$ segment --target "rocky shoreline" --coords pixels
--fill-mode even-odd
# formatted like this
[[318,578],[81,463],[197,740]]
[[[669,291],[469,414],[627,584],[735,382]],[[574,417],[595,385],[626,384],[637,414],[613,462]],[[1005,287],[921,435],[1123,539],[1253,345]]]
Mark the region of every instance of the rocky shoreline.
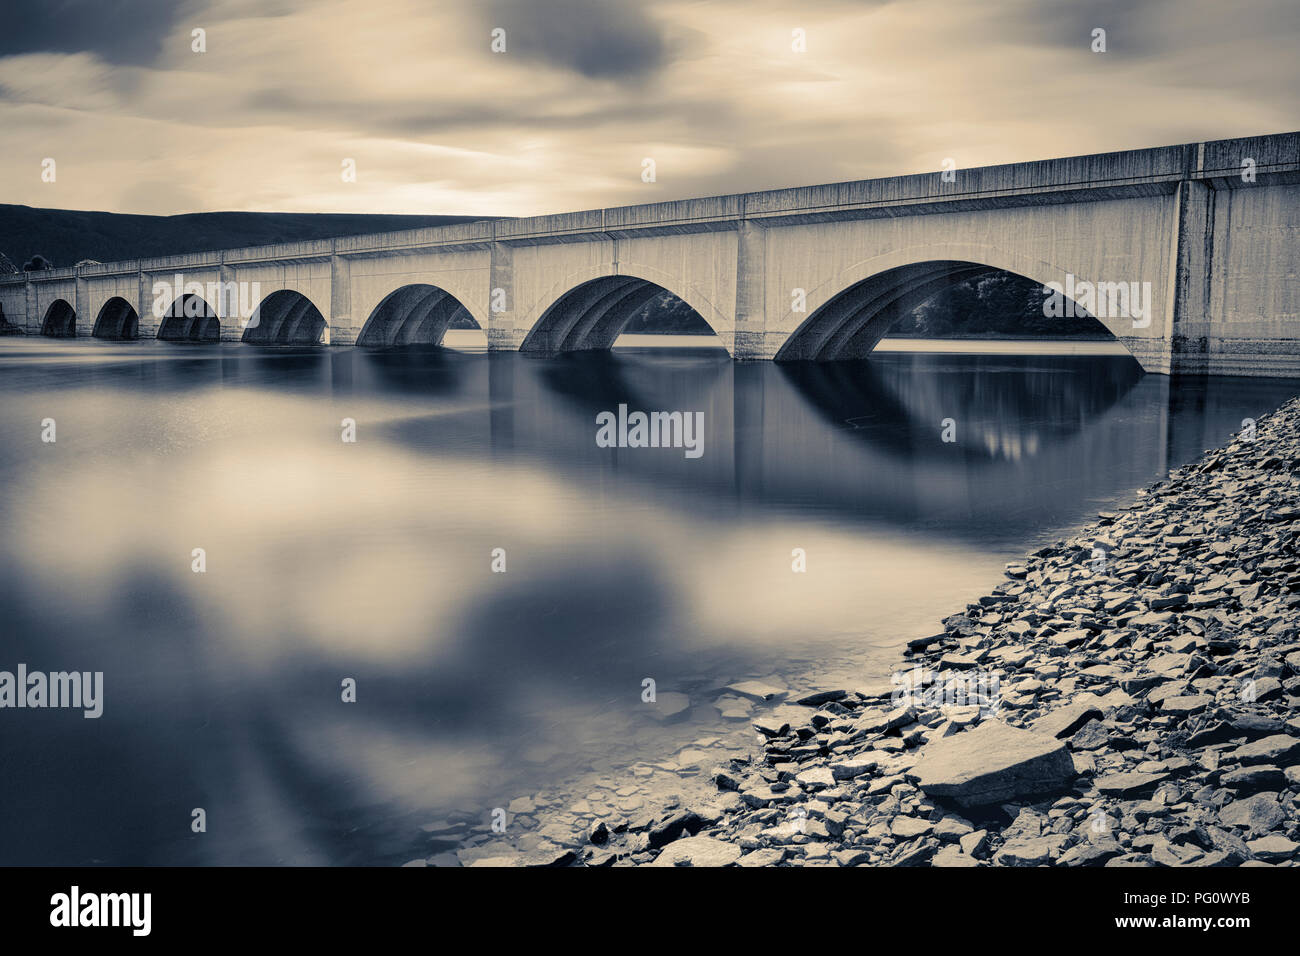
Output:
[[787,691],[755,680],[733,684],[718,706],[752,707],[753,747],[696,772],[697,792],[623,813],[615,790],[544,806],[511,806],[505,835],[480,819],[451,819],[424,827],[436,854],[414,865],[583,865],[1174,866],[1295,865],[1300,857],[1300,532],[1300,399],[1293,399],[1233,439],[1141,492],[1127,508],[1101,514],[1095,524],[1006,568],[1007,581],[943,622],[943,632],[911,642],[893,680],[871,687],[829,687],[786,701]]

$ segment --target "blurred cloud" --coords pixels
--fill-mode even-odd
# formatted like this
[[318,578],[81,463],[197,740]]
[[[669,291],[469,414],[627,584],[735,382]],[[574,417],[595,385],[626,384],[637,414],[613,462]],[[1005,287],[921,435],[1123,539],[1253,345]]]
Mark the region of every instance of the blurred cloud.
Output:
[[[221,209],[519,215],[935,170],[950,156],[960,167],[1297,129],[1300,125],[1299,7],[1291,0],[1243,0],[1229,8],[1208,0],[1156,0],[1139,6],[1116,0],[987,0],[979,4],[818,0],[796,6],[770,0],[378,0],[263,1],[189,0],[180,4],[142,3],[52,4],[0,40],[0,179],[7,187],[0,202],[132,212],[183,212]],[[189,31],[199,25],[207,31],[207,53],[191,52]],[[338,173],[345,157],[357,160],[358,181],[345,184]],[[57,183],[40,181],[44,157],[59,161]],[[1107,30],[1107,53],[1091,52],[1091,31]],[[656,159],[657,182],[641,182],[642,159]],[[491,51],[491,29],[506,29],[506,52]],[[796,29],[807,39],[804,53],[791,45]]]
[[486,26],[505,30],[507,50],[529,59],[571,69],[589,78],[636,78],[657,70],[665,64],[666,47],[661,30],[646,14],[642,5],[611,3],[606,0],[552,0],[542,3],[531,0],[490,0],[482,5]]
[[110,64],[135,64],[152,62],[160,53],[162,44],[172,26],[201,7],[199,0],[46,0],[42,2],[29,0],[21,5],[21,11],[7,10],[0,34],[0,57],[25,53],[92,53]]

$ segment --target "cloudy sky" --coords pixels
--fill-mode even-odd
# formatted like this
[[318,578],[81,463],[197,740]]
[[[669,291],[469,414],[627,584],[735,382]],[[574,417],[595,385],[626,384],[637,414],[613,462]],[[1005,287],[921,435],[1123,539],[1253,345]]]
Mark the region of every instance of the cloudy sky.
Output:
[[[48,0],[14,8],[0,36],[0,203],[160,214],[220,210],[519,215],[936,170],[947,156],[966,166],[1300,129],[1300,4],[1293,0],[681,0]],[[1106,53],[1091,52],[1095,28],[1106,29]],[[493,28],[505,30],[505,53],[491,51]],[[45,158],[56,161],[56,182],[41,182]],[[656,182],[642,182],[643,159],[655,160]],[[356,160],[356,182],[343,182],[343,160]],[[206,53],[192,50],[195,29],[205,30]],[[806,37],[804,51],[794,49],[796,29]]]

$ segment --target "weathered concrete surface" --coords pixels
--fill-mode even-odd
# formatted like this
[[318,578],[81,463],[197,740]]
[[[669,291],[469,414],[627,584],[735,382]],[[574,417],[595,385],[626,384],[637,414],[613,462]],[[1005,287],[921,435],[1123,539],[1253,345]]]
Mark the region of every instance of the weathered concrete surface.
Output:
[[[253,299],[243,311],[223,301],[209,303],[220,320],[220,339],[395,345],[437,342],[452,313],[469,315],[487,332],[490,349],[562,351],[608,348],[634,310],[662,288],[691,304],[737,359],[824,360],[865,356],[903,313],[948,284],[992,270],[1008,270],[1042,283],[1136,284],[1150,291],[1150,314],[1097,315],[1149,371],[1300,376],[1300,132],[954,171],[950,182],[938,172],[871,180],[76,267],[0,278],[0,303],[9,321],[31,333],[91,335],[106,303],[119,297],[135,308],[139,337],[156,337],[164,324],[157,283],[206,288],[232,282]],[[298,320],[309,307],[281,302],[273,316],[255,311],[261,301],[283,290],[304,297],[320,312],[325,325]]]

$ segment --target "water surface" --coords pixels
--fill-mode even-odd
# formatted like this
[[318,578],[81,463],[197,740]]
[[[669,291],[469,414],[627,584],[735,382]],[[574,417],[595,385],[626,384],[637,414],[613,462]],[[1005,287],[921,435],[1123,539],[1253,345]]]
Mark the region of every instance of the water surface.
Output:
[[[735,362],[707,346],[545,358],[451,350],[406,353],[26,339],[0,339],[0,667],[105,672],[104,717],[89,721],[75,711],[0,709],[0,863],[391,863],[410,858],[418,824],[457,810],[480,814],[581,771],[613,776],[687,740],[733,734],[711,705],[722,685],[761,676],[797,687],[813,673],[869,683],[885,675],[902,645],[998,582],[1003,563],[1063,534],[1300,391],[1298,383],[1251,378],[1171,383],[1114,354],[1035,355],[1024,344],[975,355],[882,351],[869,362],[787,366]],[[704,412],[704,455],[691,460],[679,449],[597,448],[596,415],[623,404],[633,410]],[[694,702],[687,724],[661,729],[640,699],[644,677]],[[207,833],[190,832],[193,808],[206,809]],[[342,419],[356,420],[357,442],[341,441]],[[357,702],[340,700],[343,679],[356,680]],[[192,572],[192,549],[205,549],[207,572]],[[57,422],[57,442],[41,442],[45,418]],[[793,550],[806,554],[807,573],[792,572]],[[505,549],[506,573],[491,571],[496,548]],[[952,419],[956,441],[942,441],[944,419]]]

